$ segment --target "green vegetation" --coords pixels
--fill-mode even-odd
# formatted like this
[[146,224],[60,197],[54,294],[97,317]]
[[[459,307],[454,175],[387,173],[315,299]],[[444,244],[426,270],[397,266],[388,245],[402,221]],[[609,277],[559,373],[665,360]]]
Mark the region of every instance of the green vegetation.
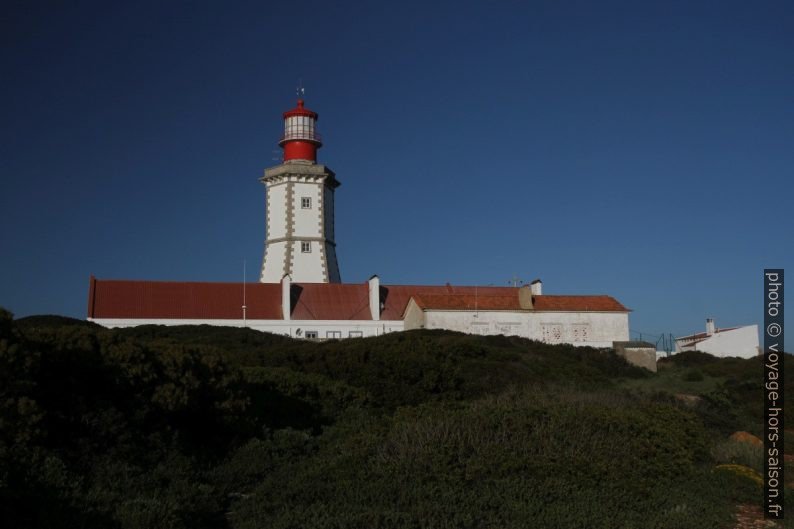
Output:
[[[79,320],[48,316],[14,319],[4,310],[0,316],[0,513],[7,527],[166,528],[574,528],[728,528],[737,503],[759,503],[759,484],[725,463],[760,469],[760,451],[726,437],[736,429],[760,434],[761,363],[755,360],[721,360],[692,352],[663,361],[658,375],[627,364],[612,352],[545,344],[512,337],[485,337],[435,331],[413,331],[366,339],[312,343],[241,329],[205,327],[141,327],[111,331]],[[794,378],[788,361],[787,392]]]

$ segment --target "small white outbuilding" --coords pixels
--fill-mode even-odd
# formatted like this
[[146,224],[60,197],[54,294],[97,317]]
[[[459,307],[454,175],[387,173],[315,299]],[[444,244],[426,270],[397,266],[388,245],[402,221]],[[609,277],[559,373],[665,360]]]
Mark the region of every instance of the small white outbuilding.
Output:
[[718,357],[731,357],[752,358],[760,353],[758,333],[758,325],[751,325],[726,328],[722,329],[716,328],[714,319],[708,318],[706,322],[706,331],[681,337],[675,339],[675,352],[678,353],[695,350],[711,354]]

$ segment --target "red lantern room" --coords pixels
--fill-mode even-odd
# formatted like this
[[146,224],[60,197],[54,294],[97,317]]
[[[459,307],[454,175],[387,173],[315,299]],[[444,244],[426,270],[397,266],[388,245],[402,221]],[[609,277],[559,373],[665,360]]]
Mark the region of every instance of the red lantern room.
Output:
[[320,135],[316,131],[316,122],[319,114],[303,107],[304,103],[302,99],[298,99],[297,107],[284,113],[284,133],[279,143],[284,150],[283,161],[296,159],[308,160],[316,163],[316,151],[322,144]]

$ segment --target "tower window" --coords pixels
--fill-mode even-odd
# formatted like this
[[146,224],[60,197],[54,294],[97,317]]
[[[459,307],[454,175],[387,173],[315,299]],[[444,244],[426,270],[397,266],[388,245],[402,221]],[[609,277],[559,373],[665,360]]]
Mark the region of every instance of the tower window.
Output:
[[301,244],[301,252],[304,253],[310,253],[311,251],[311,243],[306,241],[302,241]]
[[302,197],[301,200],[301,207],[304,209],[310,209],[311,207],[311,198],[309,197]]

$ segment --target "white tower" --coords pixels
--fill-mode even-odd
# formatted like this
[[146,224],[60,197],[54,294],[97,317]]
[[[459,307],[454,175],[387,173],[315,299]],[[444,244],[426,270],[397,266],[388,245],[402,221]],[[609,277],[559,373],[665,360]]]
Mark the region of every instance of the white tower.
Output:
[[340,185],[333,171],[316,162],[316,150],[322,145],[320,136],[316,131],[317,113],[303,107],[303,101],[299,99],[297,107],[284,113],[285,132],[279,144],[284,150],[283,164],[266,169],[260,181],[266,186],[266,235],[264,257],[260,281],[266,283],[278,283],[288,273],[294,282],[320,283],[341,281],[337,262],[334,235],[334,190]]

